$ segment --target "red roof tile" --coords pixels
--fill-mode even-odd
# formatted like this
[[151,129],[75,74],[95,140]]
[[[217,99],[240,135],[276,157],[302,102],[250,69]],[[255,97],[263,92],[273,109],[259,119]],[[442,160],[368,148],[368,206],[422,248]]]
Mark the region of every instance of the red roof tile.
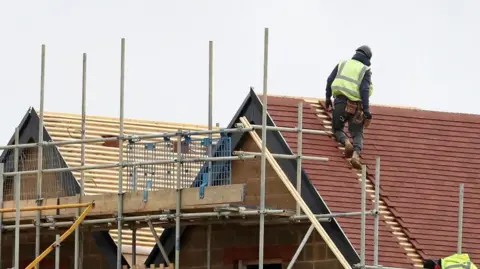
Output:
[[[473,227],[480,218],[480,201],[475,200],[474,194],[480,194],[480,176],[475,169],[480,163],[480,157],[475,154],[480,147],[480,137],[476,131],[480,128],[480,116],[426,111],[399,108],[372,106],[371,110],[374,116],[373,124],[366,130],[362,160],[368,167],[368,189],[374,191],[375,157],[381,157],[381,199],[385,206],[380,227],[380,240],[379,263],[386,266],[411,268],[414,263],[418,264],[422,258],[439,258],[450,255],[456,251],[457,237],[458,192],[460,183],[465,183],[464,226],[463,231],[463,252],[470,254],[473,261],[480,258],[480,245],[474,244],[480,240],[480,228]],[[303,134],[303,155],[329,157],[329,162],[303,161],[303,168],[332,212],[360,211],[361,190],[360,185],[360,172],[351,168],[335,141],[328,136]],[[268,96],[268,112],[277,126],[295,127],[297,123],[297,104],[302,99]],[[330,116],[319,107],[311,103],[304,103],[303,120],[304,128],[330,131]],[[357,251],[360,252],[360,218],[338,218],[338,222]],[[367,220],[367,263],[373,263],[373,217],[369,216]],[[282,133],[292,150],[296,152],[297,141],[296,133]],[[373,196],[368,196],[367,208],[372,208]]]

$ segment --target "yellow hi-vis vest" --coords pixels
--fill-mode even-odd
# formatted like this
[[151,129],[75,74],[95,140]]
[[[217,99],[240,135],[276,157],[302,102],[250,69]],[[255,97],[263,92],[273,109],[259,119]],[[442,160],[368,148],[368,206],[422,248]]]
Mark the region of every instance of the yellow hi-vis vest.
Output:
[[441,261],[441,265],[442,269],[477,269],[477,267],[471,262],[468,254],[455,254],[448,257],[442,258]]
[[[338,64],[337,74],[331,86],[333,98],[339,95],[345,95],[349,100],[354,101],[361,101],[360,90],[360,86],[365,74],[370,68],[359,61],[351,59],[349,60],[343,61]],[[373,86],[374,85],[370,84],[369,91],[369,96],[371,96],[373,90]]]

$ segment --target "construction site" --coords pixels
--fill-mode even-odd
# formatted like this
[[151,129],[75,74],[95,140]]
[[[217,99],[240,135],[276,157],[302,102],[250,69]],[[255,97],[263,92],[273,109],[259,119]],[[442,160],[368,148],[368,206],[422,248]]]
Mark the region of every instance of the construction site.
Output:
[[[204,126],[128,119],[124,117],[126,39],[121,39],[120,100],[118,118],[90,116],[86,110],[87,80],[87,53],[83,56],[82,115],[44,111],[46,45],[41,46],[40,108],[30,108],[3,149],[0,161],[0,224],[0,269],[11,268],[101,268],[189,268],[284,269],[423,268],[423,261],[464,253],[469,255],[473,263],[480,258],[478,216],[480,212],[475,195],[480,193],[478,167],[480,160],[475,154],[479,140],[480,116],[371,105],[375,118],[365,133],[365,149],[361,154],[362,169],[354,169],[344,155],[344,149],[331,135],[331,116],[322,99],[268,95],[268,78],[269,28],[264,29],[263,93],[255,93],[254,88],[246,89],[247,96],[227,127],[214,126],[212,117],[214,41],[209,42],[208,124]],[[436,124],[436,131],[447,134],[430,133],[426,136],[417,129]],[[418,140],[428,141],[419,147]],[[444,118],[442,125],[435,123]]]

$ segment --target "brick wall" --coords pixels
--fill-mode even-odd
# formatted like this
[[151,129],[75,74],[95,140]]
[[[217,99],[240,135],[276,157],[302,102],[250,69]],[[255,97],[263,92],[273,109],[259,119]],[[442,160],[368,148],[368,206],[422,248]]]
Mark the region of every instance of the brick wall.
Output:
[[[61,196],[66,196],[68,192],[72,193],[74,186],[71,184],[63,184],[64,180],[66,177],[67,172],[60,172],[56,173],[48,172],[42,174],[42,198],[51,198]],[[29,174],[27,175],[21,175],[21,199],[24,200],[35,199],[36,196],[37,174]],[[37,170],[38,164],[37,148],[29,148],[23,150],[20,155],[22,156],[19,161],[19,171]],[[48,168],[49,161],[54,167],[49,168],[59,168],[60,164],[59,155],[53,153],[57,151],[53,148],[48,147],[44,149],[43,162],[43,168]],[[14,177],[10,176],[5,178],[4,193],[4,201],[14,200]],[[13,157],[7,161],[10,163],[7,166],[13,167]]]
[[[227,225],[212,225],[211,263],[213,269],[233,269],[235,264],[238,260],[242,260],[242,263],[252,263],[257,264],[258,256],[259,229],[258,225],[246,226],[235,224]],[[282,268],[286,268],[307,230],[310,225],[300,224],[292,224],[288,225],[266,225],[265,230],[265,263],[282,263]],[[327,246],[318,233],[314,230],[293,268],[304,269],[340,269],[341,265]],[[180,268],[192,268],[197,269],[206,268],[206,262],[207,252],[206,248],[207,226],[198,226],[188,230],[183,237],[180,255]]]
[[[238,260],[242,260],[242,264],[258,264],[259,238],[259,225],[253,225],[249,226],[236,224],[212,225],[212,239],[211,260],[213,269],[221,269],[225,268],[232,269]],[[270,225],[266,224],[265,229],[265,238],[264,263],[282,263],[282,268],[286,268],[307,230],[310,224],[296,224]],[[343,268],[318,233],[314,231],[301,253],[294,267],[301,269],[330,269]],[[183,235],[180,256],[180,267],[197,269],[206,268],[206,260],[207,254],[206,245],[207,235],[207,226],[197,226],[190,229]],[[241,205],[259,206],[260,193],[259,189],[260,169],[260,158],[252,160],[234,161],[232,167],[232,184],[246,184],[246,191],[245,202]],[[280,209],[296,209],[296,202],[273,169],[267,162],[266,179],[266,207]],[[260,151],[250,138],[240,150],[249,151]]]
[[[246,184],[246,189],[245,202],[241,205],[255,206],[259,207],[260,199],[260,182],[261,162],[260,158],[248,160],[234,161],[232,165],[232,184]],[[266,207],[273,209],[296,209],[296,202],[277,174],[267,161],[266,168]],[[258,148],[252,139],[248,139],[240,150],[254,152],[259,152]]]
[[[84,268],[90,268],[107,269],[109,268],[104,257],[103,257],[98,248],[90,233],[85,232],[84,249]],[[30,230],[28,232],[21,230],[20,247],[20,268],[24,268],[35,259],[35,233]],[[72,233],[62,244],[60,249],[61,257],[61,268],[73,268],[74,262],[74,234]],[[10,233],[3,236],[1,249],[2,253],[2,268],[8,268],[13,267],[14,235]],[[55,241],[55,236],[53,233],[42,230],[41,239],[41,253],[51,244]],[[54,268],[55,257],[55,253],[53,250],[44,260],[41,264],[41,268]],[[62,234],[63,230],[58,232]]]
[[[51,198],[61,196],[66,196],[66,191],[62,189],[61,180],[61,173],[44,173],[42,177],[42,196],[45,198]],[[21,200],[33,200],[36,196],[37,175],[28,174],[30,175],[21,175],[20,187],[21,191]],[[14,177],[7,177],[5,181],[4,190],[4,201],[14,200]]]

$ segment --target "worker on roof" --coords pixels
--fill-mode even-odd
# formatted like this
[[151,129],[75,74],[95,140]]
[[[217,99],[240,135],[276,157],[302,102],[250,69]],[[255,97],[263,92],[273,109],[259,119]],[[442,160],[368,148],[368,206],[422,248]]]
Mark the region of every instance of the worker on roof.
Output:
[[431,259],[424,261],[423,268],[432,269],[455,269],[453,268],[462,269],[477,269],[477,267],[471,262],[468,254],[454,254],[448,257],[444,258],[443,258],[437,261],[431,260]]
[[[332,131],[337,141],[345,147],[345,158],[351,158],[350,162],[354,168],[360,169],[361,165],[359,156],[363,148],[364,128],[368,127],[372,118],[369,108],[369,98],[372,94],[373,86],[371,79],[372,74],[370,69],[372,54],[371,47],[364,45],[358,48],[352,58],[347,60],[342,61],[336,65],[327,80],[325,104],[327,111],[332,105],[331,97],[334,96]],[[344,133],[345,122],[348,122],[349,131],[353,138],[353,145]]]

